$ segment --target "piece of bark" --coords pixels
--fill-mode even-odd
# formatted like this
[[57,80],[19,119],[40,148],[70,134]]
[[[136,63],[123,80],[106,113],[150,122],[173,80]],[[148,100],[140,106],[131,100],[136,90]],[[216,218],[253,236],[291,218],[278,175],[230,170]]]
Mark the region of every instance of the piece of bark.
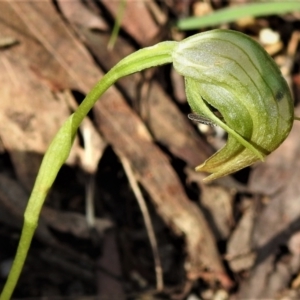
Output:
[[[298,254],[294,254],[286,260],[281,260],[277,258],[278,253],[281,245],[286,245],[290,237],[300,229],[300,205],[299,201],[300,187],[299,183],[300,169],[300,139],[299,137],[300,123],[295,123],[291,133],[283,145],[285,151],[284,158],[289,169],[286,169],[287,174],[284,178],[285,187],[281,184],[282,177],[278,177],[278,180],[268,183],[273,186],[279,186],[281,189],[271,196],[268,204],[256,220],[254,229],[252,242],[257,254],[257,257],[253,268],[247,281],[243,283],[238,297],[243,299],[254,298],[274,298],[276,294],[284,289],[295,273],[295,269],[291,267],[294,264],[299,270],[299,262],[296,264]],[[272,163],[269,170],[267,161],[264,174],[279,173],[282,169],[282,165],[286,163],[282,156],[279,157],[283,160],[277,163],[278,168],[277,170]],[[287,155],[292,155],[292,163]],[[260,175],[257,171],[256,176]],[[277,284],[273,284],[276,280]]]
[[7,53],[1,53],[0,66],[2,72],[0,72],[0,82],[2,87],[0,93],[1,98],[0,105],[0,136],[5,149],[9,152],[17,174],[20,180],[29,191],[32,187],[40,164],[42,155],[59,127],[70,113],[66,103],[57,99],[43,83],[38,81],[34,73],[30,70],[24,57],[17,57],[10,52],[13,50],[7,50]]
[[[66,50],[72,47],[69,36],[57,14],[53,16],[53,7],[44,2],[44,7],[39,4],[34,5],[32,2],[20,3],[1,2],[0,7],[4,21],[0,23],[0,30],[3,34],[16,37],[20,43],[16,46],[0,52],[0,63],[1,67],[0,80],[2,88],[0,92],[1,97],[0,106],[0,136],[5,149],[9,152],[17,174],[20,180],[29,191],[32,187],[41,161],[42,156],[54,135],[70,113],[67,103],[54,93],[64,86],[79,88],[81,82],[78,78],[78,86],[74,81],[74,69],[79,73],[80,58],[84,57],[84,53],[79,52],[83,49],[73,46],[74,50]],[[90,79],[90,87],[95,80],[96,67],[90,69],[86,77],[86,81]],[[54,18],[53,23],[57,24],[57,31],[54,35],[50,23],[47,16]],[[68,52],[67,58],[71,58],[70,64],[62,60],[60,51]],[[60,43],[60,35],[64,29],[68,39],[61,39],[67,42]],[[27,23],[20,15],[33,17]],[[41,37],[47,36],[47,40],[36,41]],[[57,20],[61,22],[63,28],[59,28]],[[50,10],[42,12],[48,5]],[[87,72],[84,63],[82,71]],[[57,44],[63,49],[59,50]]]
[[233,215],[232,208],[234,193],[230,193],[230,191],[222,186],[209,185],[201,184],[201,197],[200,202],[202,207],[203,207],[206,218],[209,222],[210,226],[212,229],[217,240],[226,240],[230,234],[231,228],[233,224]]
[[103,31],[108,31],[109,27],[106,22],[105,22],[100,18],[98,18],[97,14],[86,7],[81,1],[77,0],[71,0],[73,1],[65,0],[58,0],[59,6],[66,18],[70,21],[78,25],[79,26],[85,27],[91,29],[97,29]]
[[255,218],[254,219],[255,214],[254,205],[251,203],[244,213],[241,219],[232,233],[227,243],[226,259],[228,260],[228,263],[232,271],[237,272],[249,269],[253,266],[255,259],[255,254],[252,250],[251,240],[252,234]]
[[[101,75],[92,58],[82,44],[77,40],[69,29],[62,20],[60,15],[50,1],[36,2],[0,2],[3,21],[0,25],[2,30],[17,38],[21,45],[9,49],[9,54],[17,56],[15,61],[19,61],[20,57],[26,57],[28,65],[35,74],[39,80],[45,82],[54,91],[61,90],[67,87],[83,92],[87,92],[95,83],[95,80],[99,79]],[[81,73],[85,75],[83,81]]]

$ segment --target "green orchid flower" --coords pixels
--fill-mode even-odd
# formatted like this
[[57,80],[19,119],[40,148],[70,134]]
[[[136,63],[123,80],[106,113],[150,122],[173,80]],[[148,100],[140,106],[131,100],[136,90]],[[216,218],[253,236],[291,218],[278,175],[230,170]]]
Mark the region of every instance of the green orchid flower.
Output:
[[[285,140],[291,130],[294,118],[294,108],[291,94],[287,84],[274,61],[260,45],[248,36],[238,32],[226,30],[214,30],[196,35],[179,42],[172,54],[174,67],[179,73],[185,77],[187,100],[193,111],[207,118],[224,129],[228,134],[228,140],[225,146],[202,164],[195,170],[213,173],[204,181],[210,181],[219,177],[235,172],[260,160],[273,151]],[[211,111],[211,107],[217,109],[222,115],[221,120]]]

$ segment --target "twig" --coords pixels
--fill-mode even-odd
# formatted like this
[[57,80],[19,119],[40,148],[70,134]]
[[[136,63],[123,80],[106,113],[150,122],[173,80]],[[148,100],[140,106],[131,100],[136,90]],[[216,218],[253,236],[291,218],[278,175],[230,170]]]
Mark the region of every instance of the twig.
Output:
[[123,156],[119,154],[120,159],[128,179],[136,198],[142,213],[150,242],[154,260],[155,265],[156,281],[156,286],[158,291],[162,290],[164,286],[163,278],[163,274],[158,250],[157,243],[150,217],[145,201],[137,182],[132,169],[128,160]]
[[88,174],[87,177],[87,179],[85,183],[85,202],[86,216],[86,220],[89,227],[90,228],[94,228],[96,219],[95,216],[94,200],[95,182],[95,174]]

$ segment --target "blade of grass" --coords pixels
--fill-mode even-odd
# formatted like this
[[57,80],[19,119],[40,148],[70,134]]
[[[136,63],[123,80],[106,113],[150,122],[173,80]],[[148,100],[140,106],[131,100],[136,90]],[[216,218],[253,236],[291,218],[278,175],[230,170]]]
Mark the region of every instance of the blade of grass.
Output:
[[205,16],[197,17],[191,17],[183,19],[178,21],[176,25],[179,29],[184,30],[193,30],[205,27],[214,26],[226,23],[235,21],[238,19],[245,17],[256,17],[269,15],[282,14],[296,11],[300,11],[300,1],[299,0],[295,1],[270,2],[264,3],[254,3],[227,8],[221,9],[211,14]]
[[111,50],[112,50],[114,46],[120,30],[121,23],[126,6],[126,2],[125,0],[121,0],[121,1],[119,4],[117,15],[115,21],[115,22],[110,39],[108,43],[108,49]]

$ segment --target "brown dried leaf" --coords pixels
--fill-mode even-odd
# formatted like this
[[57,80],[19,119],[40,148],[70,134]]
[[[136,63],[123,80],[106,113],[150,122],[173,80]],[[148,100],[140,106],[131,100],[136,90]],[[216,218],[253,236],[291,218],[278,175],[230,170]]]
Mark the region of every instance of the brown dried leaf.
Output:
[[[299,183],[300,169],[300,140],[299,136],[300,124],[296,122],[290,135],[279,150],[274,152],[271,162],[268,160],[263,169],[263,174],[256,172],[255,182],[260,191],[272,192],[269,203],[256,220],[253,236],[253,243],[257,253],[257,258],[253,269],[248,280],[242,286],[240,293],[240,298],[246,298],[250,296],[253,298],[274,298],[277,293],[286,287],[287,284],[291,279],[294,273],[300,267],[298,253],[291,255],[287,258],[276,259],[280,245],[286,245],[290,237],[300,229],[300,205],[299,201],[300,187]],[[262,183],[269,184],[265,188],[258,183],[260,179]],[[275,157],[279,157],[280,161],[276,161]],[[264,176],[272,177],[266,180]]]
[[84,27],[90,29],[96,29],[104,31],[108,31],[109,28],[106,22],[105,22],[101,19],[92,11],[88,9],[87,8],[81,1],[77,0],[71,0],[73,1],[65,0],[57,0],[58,4],[62,12],[66,17],[69,21],[71,21],[79,26]]
[[17,174],[19,178],[26,188],[30,190],[32,186],[41,161],[41,156],[46,150],[48,145],[60,126],[70,113],[66,103],[56,98],[45,84],[37,78],[28,65],[25,57],[18,56],[18,51],[13,51],[9,50],[1,53],[0,66],[2,72],[0,72],[0,82],[2,87],[0,91],[0,135],[5,149],[9,152]]
[[234,193],[230,193],[229,189],[219,186],[201,184],[201,205],[205,208],[206,212],[206,218],[211,221],[212,229],[213,227],[214,235],[217,240],[223,240],[227,239],[230,233],[230,230],[233,224],[233,215],[232,208]]
[[255,258],[255,254],[256,253],[252,252],[251,241],[252,233],[255,219],[254,216],[255,212],[253,203],[247,208],[238,224],[229,239],[227,245],[227,250],[226,257],[228,261],[230,267],[232,271],[237,272],[251,268],[253,266]]
[[48,84],[53,91],[67,88],[72,88],[84,92],[88,92],[89,90],[101,76],[101,72],[95,66],[92,58],[84,47],[72,34],[70,30],[65,24],[50,1],[47,0],[42,2],[10,2],[0,3],[1,10],[6,19],[1,25],[6,24],[10,24],[5,29],[12,33],[11,36],[17,36],[17,38],[25,47],[13,47],[11,51],[17,49],[19,55],[27,58],[28,63],[39,79]]
[[57,13],[53,8],[52,3],[44,1],[43,3],[35,2],[10,2],[0,3],[3,22],[0,23],[0,29],[3,34],[17,38],[19,44],[1,52],[1,69],[6,71],[0,73],[1,88],[0,117],[1,122],[0,127],[1,139],[6,150],[10,152],[16,171],[20,179],[27,188],[31,189],[35,177],[40,163],[41,157],[33,154],[38,153],[43,154],[57,130],[70,113],[67,103],[60,96],[57,90],[72,87],[83,92],[87,92],[100,76],[99,72],[85,49],[72,37]]

